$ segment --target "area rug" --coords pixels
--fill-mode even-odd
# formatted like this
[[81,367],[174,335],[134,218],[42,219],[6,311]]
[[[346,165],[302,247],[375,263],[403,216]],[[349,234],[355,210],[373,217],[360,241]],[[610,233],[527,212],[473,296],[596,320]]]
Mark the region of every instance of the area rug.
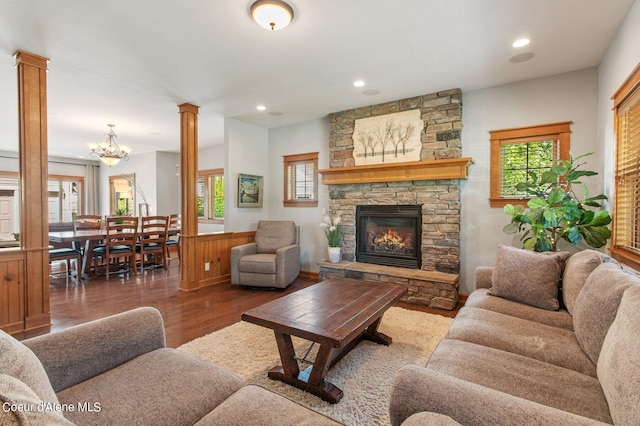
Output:
[[[344,396],[338,404],[329,404],[315,396],[278,381],[267,379],[267,372],[273,367],[281,364],[274,335],[272,330],[245,322],[240,322],[182,345],[178,349],[224,367],[238,375],[248,383],[258,384],[348,425],[390,425],[388,412],[390,391],[396,373],[403,366],[411,364],[424,365],[440,340],[444,337],[453,320],[442,316],[393,307],[384,314],[379,330],[393,338],[393,343],[389,346],[363,341],[334,366],[326,375],[326,379],[343,390]],[[293,338],[297,356],[303,356],[309,347],[309,341]]]

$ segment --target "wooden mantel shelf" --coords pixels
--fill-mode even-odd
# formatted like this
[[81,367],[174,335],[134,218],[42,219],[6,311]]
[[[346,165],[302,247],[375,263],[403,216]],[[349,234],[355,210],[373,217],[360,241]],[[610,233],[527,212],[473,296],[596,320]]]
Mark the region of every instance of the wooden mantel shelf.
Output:
[[358,166],[317,170],[322,176],[322,183],[326,185],[335,184],[366,183],[415,180],[456,179],[466,179],[468,175],[468,167],[474,162],[470,156],[459,158],[398,163]]

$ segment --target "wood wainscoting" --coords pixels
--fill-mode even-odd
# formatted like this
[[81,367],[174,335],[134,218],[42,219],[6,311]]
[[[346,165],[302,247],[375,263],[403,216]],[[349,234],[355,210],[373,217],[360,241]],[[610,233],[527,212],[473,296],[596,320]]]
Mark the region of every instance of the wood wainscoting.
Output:
[[255,238],[255,231],[247,231],[245,232],[228,232],[208,234],[202,234],[197,236],[197,254],[198,258],[197,262],[198,270],[197,277],[199,288],[231,281],[231,275],[231,248],[238,245],[254,242]]

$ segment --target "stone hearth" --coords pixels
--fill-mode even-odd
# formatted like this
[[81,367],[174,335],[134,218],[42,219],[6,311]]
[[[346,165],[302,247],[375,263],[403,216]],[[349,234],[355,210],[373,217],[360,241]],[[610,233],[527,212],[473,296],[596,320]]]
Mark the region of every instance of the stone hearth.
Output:
[[335,264],[326,262],[319,263],[320,273],[320,280],[336,277],[344,277],[369,281],[391,283],[403,285],[408,288],[408,293],[402,300],[410,303],[448,310],[453,310],[458,302],[459,275],[388,266],[384,266],[354,262],[343,261]]

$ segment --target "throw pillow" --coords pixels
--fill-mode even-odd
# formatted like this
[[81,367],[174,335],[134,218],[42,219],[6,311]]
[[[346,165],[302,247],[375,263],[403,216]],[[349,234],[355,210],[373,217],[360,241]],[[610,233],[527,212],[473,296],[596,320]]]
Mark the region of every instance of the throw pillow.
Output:
[[570,314],[574,314],[574,306],[577,298],[591,272],[603,263],[609,262],[616,263],[615,260],[604,254],[590,249],[586,249],[575,254],[570,257],[566,264],[562,280],[562,294],[565,307]]
[[43,401],[57,404],[59,401],[52,387],[47,374],[41,362],[29,348],[8,334],[0,330],[0,374],[4,374],[14,377],[23,382],[36,393],[37,396]]
[[640,279],[622,270],[618,264],[606,263],[599,266],[590,274],[576,300],[574,309],[573,318],[574,329],[577,340],[583,350],[595,364],[597,364],[602,345],[609,328],[615,318],[624,291],[633,284],[640,285]]
[[492,274],[492,285],[489,290],[489,294],[533,306],[548,310],[559,310],[558,297],[558,286],[562,273],[565,260],[569,257],[569,252],[553,252],[539,253],[503,245],[499,245],[497,250],[496,261]]
[[32,389],[23,382],[14,377],[4,374],[0,374],[0,400],[2,404],[2,409],[0,412],[0,424],[5,425],[45,425],[50,426],[67,425],[72,425],[72,423],[65,419],[60,411],[55,411],[61,407],[47,405],[38,397]]

